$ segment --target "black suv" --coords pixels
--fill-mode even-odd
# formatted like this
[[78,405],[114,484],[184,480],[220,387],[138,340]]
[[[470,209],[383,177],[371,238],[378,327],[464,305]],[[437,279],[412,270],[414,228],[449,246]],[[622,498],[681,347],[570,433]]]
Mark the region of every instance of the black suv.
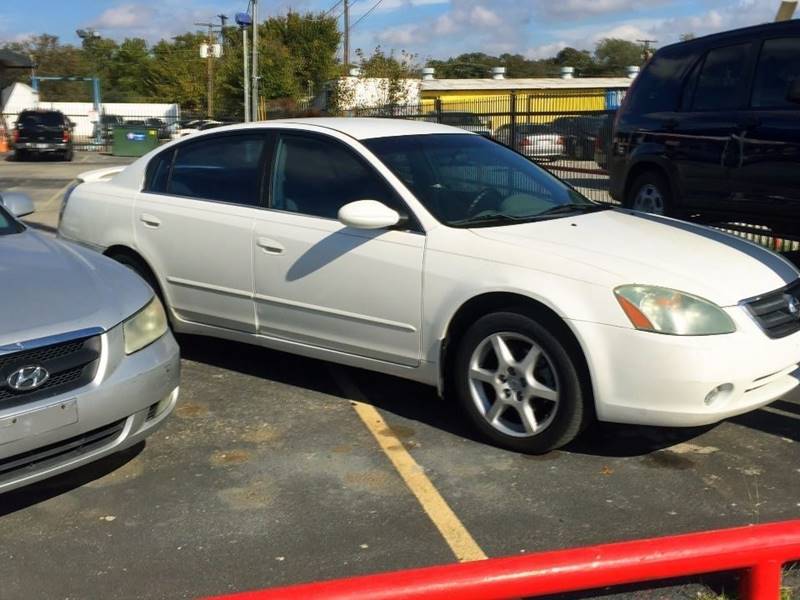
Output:
[[14,160],[23,160],[33,155],[46,154],[56,155],[64,160],[71,161],[74,153],[72,130],[74,125],[61,111],[47,110],[24,110],[19,114],[13,134]]
[[794,237],[800,235],[800,21],[788,21],[757,26],[703,37],[661,48],[634,81],[617,115],[609,161],[611,195],[629,207],[678,217],[696,215],[708,222],[743,222],[770,226],[775,234]]

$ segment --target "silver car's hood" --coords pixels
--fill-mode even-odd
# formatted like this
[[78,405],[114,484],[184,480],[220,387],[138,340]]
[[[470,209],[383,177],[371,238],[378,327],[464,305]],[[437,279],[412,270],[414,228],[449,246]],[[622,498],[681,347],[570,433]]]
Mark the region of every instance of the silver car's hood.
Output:
[[110,329],[145,305],[153,295],[149,286],[125,267],[105,257],[80,247],[51,238],[30,230],[17,234],[0,236],[0,347],[24,341],[90,328]]

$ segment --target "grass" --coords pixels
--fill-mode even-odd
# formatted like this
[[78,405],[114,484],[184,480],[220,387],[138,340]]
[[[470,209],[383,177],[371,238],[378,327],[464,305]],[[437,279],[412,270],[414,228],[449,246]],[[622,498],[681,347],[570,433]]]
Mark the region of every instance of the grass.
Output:
[[[710,592],[702,592],[697,594],[697,600],[738,600],[738,595],[717,594],[709,591]],[[794,596],[794,591],[790,588],[783,587],[781,590],[780,600],[793,600]]]

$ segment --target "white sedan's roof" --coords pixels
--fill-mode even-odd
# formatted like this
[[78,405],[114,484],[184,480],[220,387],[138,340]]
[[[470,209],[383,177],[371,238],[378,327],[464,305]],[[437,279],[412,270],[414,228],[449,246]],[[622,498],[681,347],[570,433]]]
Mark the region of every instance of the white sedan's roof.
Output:
[[390,137],[408,135],[443,134],[470,134],[466,130],[455,127],[424,121],[419,121],[400,119],[349,117],[316,117],[310,118],[271,120],[210,129],[206,133],[224,130],[229,130],[276,126],[277,127],[288,124],[322,128],[334,130],[359,140],[383,137]]

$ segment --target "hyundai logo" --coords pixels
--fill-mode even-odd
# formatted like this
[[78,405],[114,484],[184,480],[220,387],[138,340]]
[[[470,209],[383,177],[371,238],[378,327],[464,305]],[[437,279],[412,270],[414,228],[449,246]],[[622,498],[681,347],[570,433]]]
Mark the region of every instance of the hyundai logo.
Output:
[[8,376],[6,382],[11,389],[22,392],[31,391],[41,387],[49,378],[49,373],[43,366],[26,366],[16,370]]
[[792,316],[800,317],[800,300],[794,296],[788,295],[787,301],[787,305],[789,312]]

